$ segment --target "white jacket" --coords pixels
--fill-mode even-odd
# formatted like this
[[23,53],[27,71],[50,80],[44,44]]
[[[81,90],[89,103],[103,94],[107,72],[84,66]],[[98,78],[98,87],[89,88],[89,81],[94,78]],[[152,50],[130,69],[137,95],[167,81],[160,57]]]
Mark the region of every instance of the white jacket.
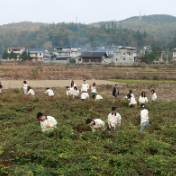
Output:
[[28,85],[26,84],[24,84],[23,87],[24,94],[27,94],[27,89]]
[[153,93],[152,96],[152,101],[154,101],[158,98],[157,97],[156,93]]
[[30,89],[27,94],[28,96],[29,94],[33,96],[35,95],[35,92],[32,90],[34,89]]
[[108,123],[109,125],[110,123],[111,127],[116,127],[121,125],[121,115],[120,114],[116,112],[116,114],[114,114],[110,113],[108,116]]
[[[58,124],[54,117],[50,116],[46,116],[46,120],[44,121],[40,121],[40,124],[43,132],[45,132],[54,129],[52,128],[56,128],[57,123]],[[49,128],[45,127],[48,125],[51,127]]]
[[96,87],[95,86],[93,87],[92,85],[91,90],[92,93],[96,93]]
[[49,89],[45,91],[45,95],[47,92],[48,96],[54,96],[54,94],[53,90]]
[[149,98],[145,97],[140,96],[139,98],[139,102],[140,104],[148,102],[148,99]]
[[105,126],[105,122],[100,119],[96,119],[94,120],[95,124],[96,125],[92,125],[90,126],[92,130],[92,132],[94,132],[98,129],[102,129],[103,132],[106,128]]
[[75,97],[79,96],[79,90],[74,90],[73,93],[73,97]]
[[129,105],[136,105],[137,103],[134,97],[132,97],[131,96]]
[[140,114],[141,124],[142,124],[147,121],[149,121],[149,114],[148,116],[149,113],[147,109],[142,109],[144,110],[141,110]]
[[85,91],[83,92],[87,92],[89,88],[89,86],[86,82],[85,84],[82,84],[81,91],[81,92]]
[[82,93],[81,96],[82,101],[83,100],[89,98],[89,94],[87,93]]
[[99,100],[104,98],[100,95],[96,95],[96,96],[95,100]]

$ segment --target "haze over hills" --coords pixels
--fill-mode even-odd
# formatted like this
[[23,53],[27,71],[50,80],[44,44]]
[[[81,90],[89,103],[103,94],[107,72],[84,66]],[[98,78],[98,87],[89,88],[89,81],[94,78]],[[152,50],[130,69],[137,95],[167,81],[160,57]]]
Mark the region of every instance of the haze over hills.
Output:
[[[151,15],[147,16],[138,16],[132,17],[115,23],[119,26],[130,29],[135,30],[140,30],[138,31],[143,32],[145,31],[150,34],[155,36],[155,37],[164,39],[168,41],[168,42],[172,40],[176,35],[176,17],[169,15]],[[99,22],[101,23],[92,24],[96,26],[97,26],[101,24],[107,24],[110,22]]]

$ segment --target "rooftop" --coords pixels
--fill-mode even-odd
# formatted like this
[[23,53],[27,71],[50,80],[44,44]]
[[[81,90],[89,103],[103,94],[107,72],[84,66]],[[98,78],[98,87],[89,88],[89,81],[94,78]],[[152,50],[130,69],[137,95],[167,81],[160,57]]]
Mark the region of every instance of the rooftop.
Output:
[[31,52],[45,52],[47,50],[45,49],[29,49],[26,51]]

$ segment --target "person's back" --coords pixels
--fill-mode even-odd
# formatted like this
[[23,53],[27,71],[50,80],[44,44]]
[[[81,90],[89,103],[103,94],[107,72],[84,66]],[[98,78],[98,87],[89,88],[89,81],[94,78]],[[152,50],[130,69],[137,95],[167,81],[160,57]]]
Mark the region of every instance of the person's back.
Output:
[[78,97],[79,95],[79,90],[78,89],[76,90],[74,89],[73,93],[73,97]]
[[89,94],[85,92],[81,94],[81,100],[85,100],[85,99],[89,98]]
[[104,98],[100,95],[96,95],[95,100],[100,100]]
[[35,94],[34,90],[33,89],[29,89],[28,93],[26,94],[34,96]]
[[45,93],[49,94],[47,95],[50,96],[54,96],[54,94],[53,90],[49,89],[47,89]]
[[106,129],[105,124],[105,122],[100,119],[96,119],[94,120],[95,124],[91,126],[90,126],[93,132],[94,132],[98,129],[101,129],[103,131]]
[[142,111],[141,109],[140,116],[141,120],[141,124],[142,124],[147,121],[149,120],[149,116],[148,113],[149,113],[147,109],[143,109]]

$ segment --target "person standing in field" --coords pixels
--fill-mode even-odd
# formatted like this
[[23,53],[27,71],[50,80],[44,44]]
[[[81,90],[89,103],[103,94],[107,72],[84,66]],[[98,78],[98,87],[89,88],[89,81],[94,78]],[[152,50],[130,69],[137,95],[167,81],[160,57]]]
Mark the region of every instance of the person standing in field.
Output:
[[47,93],[49,97],[54,97],[54,93],[53,90],[52,90],[49,88],[47,88],[45,92],[46,95]]
[[77,87],[75,85],[73,93],[73,97],[78,97],[79,95],[79,91]]
[[129,99],[129,97],[134,97],[135,98],[132,90],[129,90],[129,92],[126,97],[127,98]]
[[92,96],[93,97],[97,94],[96,91],[96,83],[93,83],[93,84],[91,88]]
[[27,90],[28,86],[26,81],[23,81],[23,90],[24,94],[27,94]]
[[1,81],[0,83],[0,94],[2,94],[2,91],[3,87]]
[[115,84],[115,88],[114,86],[112,94],[116,99],[118,97],[120,93],[118,88],[118,84]]
[[28,87],[27,91],[28,90],[27,96],[28,95],[32,95],[34,98],[35,94],[35,93],[33,89],[29,86]]
[[83,80],[83,83],[81,87],[81,92],[83,93],[87,93],[89,89],[89,84],[86,83],[86,80]]
[[147,109],[145,109],[145,104],[141,104],[141,107],[142,109],[140,113],[140,126],[141,124],[140,131],[142,131],[142,133],[145,129],[146,128],[149,126],[149,114],[148,116],[149,113]]
[[100,119],[94,119],[96,120],[88,119],[86,121],[86,125],[90,125],[90,126],[92,130],[92,132],[94,132],[98,130],[105,131],[106,130],[105,123],[105,122]]
[[51,116],[44,116],[40,111],[37,115],[37,119],[40,120],[40,124],[41,126],[42,132],[44,132],[52,130],[57,127],[57,123],[58,124],[55,118]]
[[76,85],[73,79],[70,83],[70,87],[76,87]]
[[146,93],[144,92],[142,92],[139,98],[139,102],[140,104],[144,104],[148,102],[148,98],[146,97]]
[[152,96],[152,102],[156,101],[157,97],[157,96],[154,89],[151,90]]
[[109,128],[112,132],[118,130],[119,130],[121,123],[121,115],[120,114],[116,112],[116,108],[114,107],[113,106],[111,110],[113,111],[108,115],[108,122]]
[[126,96],[128,96],[128,99],[130,102],[128,106],[130,107],[131,106],[135,108],[137,107],[137,101],[136,103],[135,97],[130,94]]

